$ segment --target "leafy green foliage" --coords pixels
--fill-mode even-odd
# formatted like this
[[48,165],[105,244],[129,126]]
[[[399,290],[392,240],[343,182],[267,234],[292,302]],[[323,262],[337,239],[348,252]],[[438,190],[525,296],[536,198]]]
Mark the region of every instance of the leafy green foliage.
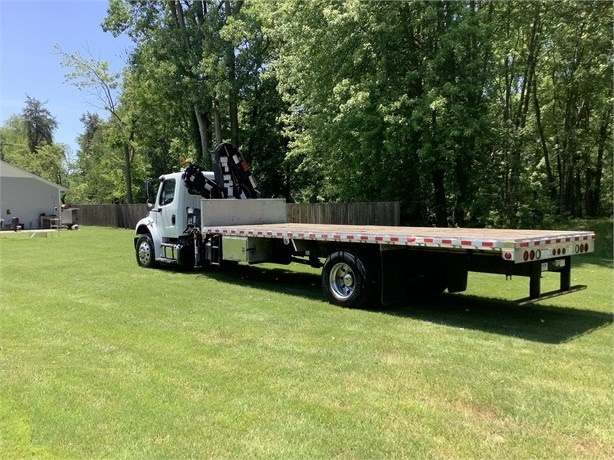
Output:
[[71,203],[106,203],[116,201],[120,198],[116,194],[121,193],[122,188],[118,185],[122,183],[121,178],[116,177],[119,170],[112,158],[112,154],[104,139],[106,124],[99,115],[87,113],[81,117],[81,121],[84,125],[84,132],[79,138],[79,154],[76,160],[72,165],[71,185],[65,199]]
[[[156,176],[177,168],[180,154],[208,166],[210,150],[219,142],[229,140],[241,149],[253,168],[264,196],[284,196],[290,201],[358,201],[399,200],[404,223],[470,226],[539,227],[551,217],[603,216],[612,210],[612,157],[611,30],[613,3],[597,1],[573,2],[397,2],[288,0],[271,7],[269,0],[139,2],[111,0],[102,28],[116,35],[126,32],[135,42],[124,74],[110,75],[105,63],[64,52],[71,81],[84,90],[97,89],[99,98],[109,110],[95,154],[81,150],[79,193],[94,200],[127,201],[143,199],[140,183],[147,175]],[[85,188],[100,176],[99,193]],[[117,168],[113,178],[105,171]]]
[[499,225],[526,225],[526,210],[530,209],[542,214],[573,215],[580,216],[584,213],[592,215],[610,206],[600,201],[609,195],[602,192],[610,187],[602,178],[611,176],[611,167],[606,165],[609,154],[603,148],[611,150],[611,126],[603,120],[611,118],[611,92],[604,78],[610,80],[611,62],[607,56],[609,29],[611,25],[612,5],[601,2],[585,2],[580,6],[572,1],[554,4],[534,3],[527,8],[525,4],[509,2],[493,10],[494,49],[491,110],[499,120],[496,126],[495,174],[487,178],[492,191],[484,197],[496,200],[497,208],[489,210]]
[[28,146],[30,153],[35,153],[38,148],[43,145],[49,145],[53,143],[53,133],[57,127],[57,121],[48,110],[44,106],[45,104],[38,100],[26,95],[26,99],[25,106],[22,112],[22,116],[25,124],[28,142]]
[[24,109],[21,116],[13,116],[8,119],[4,126],[0,128],[0,146],[4,160],[34,174],[61,185],[67,185],[68,178],[67,146],[60,144],[53,143],[53,132],[57,126],[56,120],[40,101],[27,96]]
[[294,2],[283,9],[284,20],[277,11],[269,13],[271,33],[280,36],[280,57],[275,66],[283,93],[295,112],[286,119],[292,140],[293,155],[305,145],[308,150],[301,167],[308,170],[311,162],[324,167],[319,199],[348,201],[382,199],[401,199],[404,210],[416,220],[425,214],[429,201],[446,222],[446,190],[436,190],[431,178],[437,174],[445,181],[460,216],[472,193],[472,184],[466,176],[474,161],[485,155],[481,148],[486,132],[482,97],[484,52],[479,50],[488,49],[484,34],[476,25],[480,9],[469,10],[456,3],[447,5],[431,4],[347,2],[324,5],[319,2]]
[[121,74],[110,74],[107,62],[81,56],[79,52],[69,54],[56,45],[56,52],[63,57],[62,66],[73,70],[66,75],[67,80],[81,90],[93,92],[95,99],[109,114],[109,120],[107,124],[107,145],[116,156],[118,166],[122,168],[124,184],[122,196],[124,202],[133,203],[133,170],[137,155],[135,135],[141,115],[139,108],[130,97],[129,88],[121,88]]
[[[437,225],[532,225],[531,214],[594,212],[601,206],[603,178],[612,174],[605,158],[611,154],[611,126],[603,121],[611,119],[609,86],[599,79],[612,73],[606,53],[612,5],[602,2],[585,2],[578,17],[574,3],[541,4],[464,2],[415,3],[403,2],[300,2],[289,2],[274,11],[261,7],[268,33],[276,40],[279,56],[273,65],[283,97],[290,103],[290,113],[284,118],[290,139],[290,158],[298,159],[298,169],[312,179],[297,195],[325,200],[400,199],[407,218],[416,222],[434,214]],[[582,141],[581,155],[563,152],[577,148]],[[545,103],[555,99],[562,110]],[[314,175],[314,164],[323,171]]]

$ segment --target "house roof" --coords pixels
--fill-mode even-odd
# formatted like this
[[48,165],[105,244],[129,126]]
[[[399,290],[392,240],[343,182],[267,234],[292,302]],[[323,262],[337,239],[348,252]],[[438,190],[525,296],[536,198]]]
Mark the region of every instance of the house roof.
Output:
[[31,179],[37,180],[44,183],[48,185],[56,188],[60,191],[67,191],[68,189],[60,185],[54,183],[43,178],[13,165],[2,160],[0,160],[0,179],[6,177],[18,178]]

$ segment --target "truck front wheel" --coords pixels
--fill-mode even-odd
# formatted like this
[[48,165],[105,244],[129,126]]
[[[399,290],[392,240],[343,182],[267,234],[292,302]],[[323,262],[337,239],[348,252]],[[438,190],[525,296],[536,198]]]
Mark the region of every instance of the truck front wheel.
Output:
[[154,245],[152,239],[149,234],[143,234],[137,239],[136,248],[136,259],[139,266],[147,268],[152,268],[156,266]]
[[332,253],[327,259],[322,270],[322,284],[324,293],[326,297],[331,303],[345,307],[352,308],[358,308],[364,306],[370,299],[371,290],[367,282],[367,271],[364,264],[358,256],[351,252],[343,250]]

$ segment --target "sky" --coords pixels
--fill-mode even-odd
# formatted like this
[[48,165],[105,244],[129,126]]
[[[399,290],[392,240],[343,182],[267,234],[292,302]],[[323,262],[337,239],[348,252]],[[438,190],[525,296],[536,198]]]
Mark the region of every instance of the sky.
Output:
[[60,66],[62,59],[54,50],[56,43],[67,53],[79,52],[82,56],[108,62],[111,72],[119,72],[124,68],[131,45],[130,39],[124,35],[116,38],[110,33],[104,32],[100,25],[105,17],[108,2],[104,0],[0,0],[0,127],[11,115],[20,115],[24,108],[27,95],[42,102],[44,106],[58,122],[58,127],[54,134],[54,142],[68,145],[71,156],[75,156],[77,149],[77,138],[85,129],[79,120],[85,112],[99,113],[105,120],[109,114],[95,107],[98,101],[64,80],[70,69]]

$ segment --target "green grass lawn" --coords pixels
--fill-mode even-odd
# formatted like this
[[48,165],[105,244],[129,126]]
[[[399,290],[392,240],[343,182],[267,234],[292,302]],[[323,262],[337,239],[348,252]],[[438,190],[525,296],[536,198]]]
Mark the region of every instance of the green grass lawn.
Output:
[[[468,292],[415,301],[392,308],[355,310],[334,307],[324,301],[316,271],[304,267],[242,266],[223,271],[195,272],[141,269],[135,264],[131,230],[85,228],[30,238],[30,232],[0,234],[0,457],[5,458],[410,458],[614,458],[613,328],[612,323],[613,280],[610,220],[605,245],[597,255],[575,258],[571,284],[588,284],[588,290],[520,308],[509,301],[528,295],[527,278],[471,274]],[[543,289],[559,280],[546,274]]]

